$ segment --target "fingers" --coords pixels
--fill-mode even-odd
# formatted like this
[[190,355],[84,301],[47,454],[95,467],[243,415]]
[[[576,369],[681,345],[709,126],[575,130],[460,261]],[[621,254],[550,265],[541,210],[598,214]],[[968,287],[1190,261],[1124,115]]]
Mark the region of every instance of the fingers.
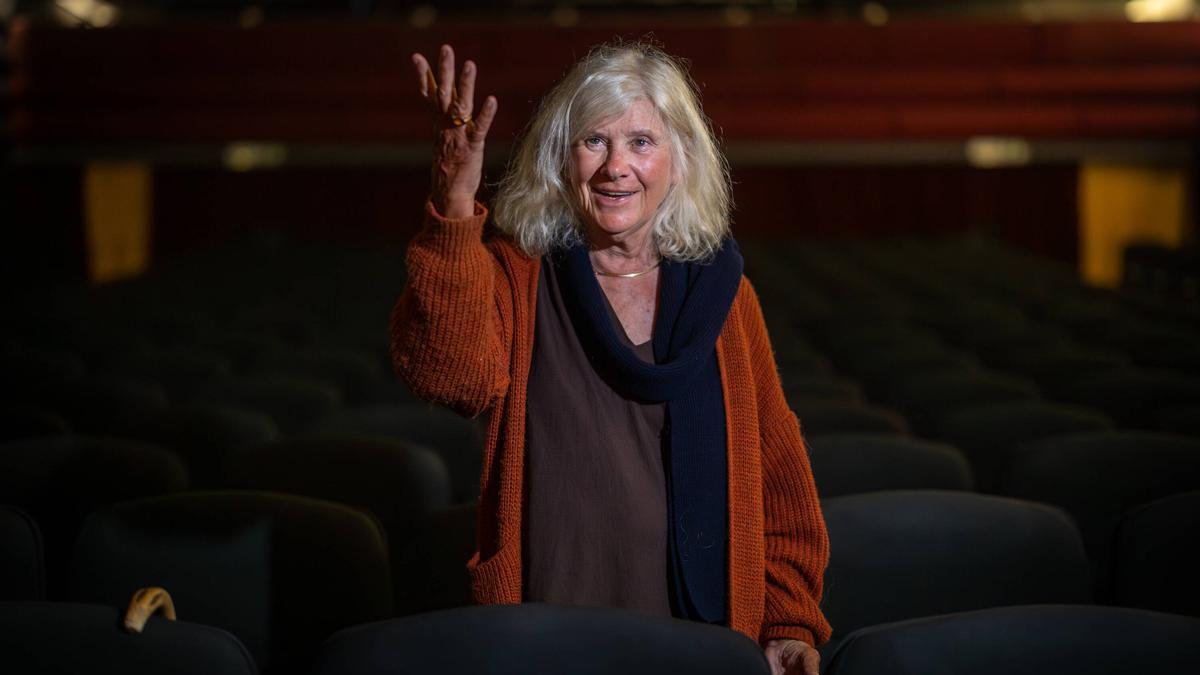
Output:
[[494,118],[498,108],[498,102],[495,96],[488,96],[485,100],[481,109],[478,115],[474,117],[474,124],[473,128],[470,132],[470,141],[475,142],[484,140]]
[[820,659],[820,653],[806,642],[798,640],[770,640],[764,649],[765,655],[770,666],[772,675],[819,675]]
[[804,675],[819,675],[820,659],[820,653],[814,648],[809,647],[802,654]]
[[764,653],[769,665],[771,671],[771,675],[784,675],[784,666],[782,662],[782,656],[781,651],[778,645],[770,642],[765,648]]
[[428,97],[431,90],[436,88],[436,83],[433,83],[433,76],[431,70],[427,61],[423,55],[419,53],[413,53],[412,58],[418,80],[418,88],[421,93],[422,97]]
[[447,112],[452,101],[455,66],[455,58],[453,50],[449,44],[441,46],[439,57],[437,81],[438,85],[437,96],[442,111]]
[[477,69],[476,63],[469,60],[465,62],[454,87],[454,53],[451,45],[442,45],[439,52],[438,74],[436,78],[427,59],[421,53],[413,53],[412,59],[418,80],[418,87],[423,97],[432,102],[437,108],[436,112],[450,116],[469,120],[465,129],[471,142],[483,142],[499,107],[495,96],[488,97],[477,115],[472,116]]
[[469,60],[464,63],[458,80],[457,89],[452,103],[453,113],[461,117],[465,117],[473,111],[475,74],[475,64]]
[[[439,105],[438,98],[438,83],[426,58],[421,53],[413,53],[412,59],[418,80],[418,88],[422,97],[430,101],[435,105]],[[438,112],[442,112],[439,107]]]

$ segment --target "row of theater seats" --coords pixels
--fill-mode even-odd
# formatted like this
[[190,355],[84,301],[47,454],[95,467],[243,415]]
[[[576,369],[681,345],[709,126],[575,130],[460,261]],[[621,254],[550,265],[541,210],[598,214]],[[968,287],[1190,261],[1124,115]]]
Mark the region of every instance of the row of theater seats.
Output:
[[[1200,615],[1185,559],[1198,511],[1195,495],[1187,493],[1200,481],[1200,444],[1190,440],[1133,434],[1058,436],[1030,446],[1009,475],[1011,489],[1007,497],[971,493],[971,467],[953,447],[934,442],[870,434],[821,436],[811,441],[813,474],[822,493],[834,550],[831,583],[846,584],[839,569],[862,570],[860,557],[842,553],[842,544],[877,546],[885,530],[899,526],[891,517],[908,512],[912,532],[898,530],[896,537],[940,536],[946,527],[967,537],[975,528],[1001,539],[1006,531],[1001,525],[980,528],[991,508],[1021,515],[1014,522],[1029,523],[1032,505],[1055,504],[1063,527],[1053,531],[1065,542],[1081,544],[1079,560],[1092,566],[1079,580],[1092,579],[1088,598]],[[299,495],[347,504],[371,513],[380,528],[396,583],[396,610],[407,613],[466,599],[449,581],[441,596],[425,586],[438,566],[457,571],[473,544],[474,506],[451,504],[447,469],[435,453],[400,442],[354,438],[312,437],[271,443],[242,451],[226,465],[226,492],[189,491],[187,469],[175,454],[161,448],[112,439],[60,435],[10,442],[0,447],[0,496],[34,514],[44,533],[50,597],[70,597],[70,552],[78,553],[80,524],[112,504],[162,495],[239,494],[227,490],[255,490]],[[858,625],[867,605],[854,599],[841,626]],[[191,525],[185,518],[162,526],[164,533]],[[854,504],[842,522],[834,515],[846,504]],[[966,524],[955,525],[963,512],[973,514]],[[940,494],[945,506],[924,503]],[[39,585],[22,597],[40,597]],[[410,575],[416,565],[423,565],[425,574]],[[852,589],[863,586],[849,571]],[[873,549],[864,561],[882,553]],[[151,508],[164,508],[150,498]]]
[[[119,607],[138,586],[165,585],[176,595],[181,618],[232,631],[264,672],[307,666],[328,634],[346,626],[466,603],[464,561],[473,548],[480,431],[470,422],[418,405],[387,376],[386,318],[401,277],[396,249],[311,248],[258,244],[120,286],[33,294],[13,313],[20,321],[5,343],[4,447],[0,451],[0,500],[32,514],[45,538],[44,573],[32,572],[33,596]],[[1184,331],[1176,318],[1080,288],[1051,266],[1022,261],[1000,247],[916,241],[880,245],[747,243],[748,272],[761,292],[788,395],[803,422],[830,532],[832,552],[824,607],[837,631],[825,659],[835,665],[858,636],[901,621],[1007,606],[1070,602],[1082,618],[1115,609],[1080,603],[1112,603],[1200,616],[1197,587],[1183,563],[1194,556],[1198,497],[1200,448],[1187,437],[1194,369],[1175,351],[1163,347],[1149,359],[1176,359],[1173,371],[1158,373],[1140,352],[1097,351],[1083,343],[1099,334],[1098,305]],[[1061,396],[1075,366],[1086,376],[1150,378],[1150,398],[1134,388],[1129,409]],[[1086,300],[1096,306],[1082,319],[1048,303]],[[1182,423],[1163,433],[1164,413],[1177,410]],[[1033,333],[1061,327],[1053,348]],[[1044,358],[1055,365],[1002,367]],[[1186,658],[1177,648],[1159,656]]]
[[[1057,435],[1025,446],[1006,474],[1003,504],[1035,503],[1056,505],[1071,515],[1069,538],[1082,540],[1091,568],[1092,592],[1098,600],[1200,615],[1200,603],[1187,593],[1189,572],[1180,562],[1186,550],[1186,524],[1196,522],[1197,503],[1185,494],[1200,484],[1200,442],[1188,438],[1130,432]],[[473,546],[473,504],[452,504],[449,471],[437,453],[398,441],[352,437],[310,436],[246,447],[223,462],[221,489],[272,491],[344,503],[371,512],[386,535],[392,575],[405,581],[396,585],[397,609],[405,614],[466,599],[461,585],[450,582],[436,593],[409,574],[413,565],[424,565],[428,574],[441,565],[456,571]],[[67,597],[70,588],[68,566],[81,522],[95,510],[123,501],[192,490],[187,466],[176,453],[162,447],[110,438],[58,434],[0,444],[0,498],[33,513],[44,532],[50,598]],[[828,511],[843,501],[865,501],[857,510],[869,513],[876,508],[868,498],[891,491],[941,490],[973,504],[998,497],[968,493],[974,486],[972,467],[955,447],[934,441],[865,433],[820,436],[810,439],[812,468]],[[839,545],[863,538],[864,516],[855,513],[844,530],[829,516],[837,569]],[[932,508],[923,520],[914,515],[917,532],[935,532],[954,518]],[[920,499],[929,492],[905,495],[898,506],[881,510],[889,515],[908,507],[921,514]]]
[[[746,245],[749,273],[760,289],[787,386],[799,408],[813,399],[869,403],[899,411],[907,420],[879,420],[876,426],[909,430],[925,435],[944,435],[949,416],[964,406],[1042,399],[1100,412],[1118,427],[1200,434],[1200,317],[1192,310],[1149,306],[1118,294],[1083,287],[1061,267],[1025,257],[997,245],[970,245],[961,241],[815,244],[790,240]],[[809,425],[819,431],[826,415],[814,406]]]
[[[533,604],[466,608],[350,627],[331,636],[317,653],[308,672],[318,675],[367,675],[571,673],[581,675],[659,675],[665,673],[693,673],[697,675],[768,675],[770,671],[759,647],[748,638],[722,628],[602,608],[559,607]],[[1064,605],[1030,605],[948,614],[881,625],[855,632],[830,658],[823,671],[829,675],[925,675],[932,673],[984,675],[1086,673],[1093,675],[1159,674],[1188,675],[1200,669],[1200,620],[1126,608]],[[140,635],[129,636],[119,630],[120,613],[111,607],[62,603],[0,603],[0,647],[10,672],[89,673],[99,675],[145,675],[169,672],[181,675],[253,675],[259,671],[241,643],[227,632],[199,624],[152,618]]]

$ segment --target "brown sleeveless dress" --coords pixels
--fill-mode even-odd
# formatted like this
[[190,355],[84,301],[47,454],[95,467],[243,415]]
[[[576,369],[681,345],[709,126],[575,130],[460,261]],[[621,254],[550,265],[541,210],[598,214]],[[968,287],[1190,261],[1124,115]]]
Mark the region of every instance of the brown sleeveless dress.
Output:
[[[577,336],[562,299],[553,266],[544,258],[539,282],[533,355],[528,388],[523,563],[525,601],[627,608],[670,617],[666,500],[662,439],[666,406],[661,403],[644,403],[623,398],[598,376]],[[618,334],[644,360],[653,361],[651,342],[632,346],[613,310],[608,308]]]

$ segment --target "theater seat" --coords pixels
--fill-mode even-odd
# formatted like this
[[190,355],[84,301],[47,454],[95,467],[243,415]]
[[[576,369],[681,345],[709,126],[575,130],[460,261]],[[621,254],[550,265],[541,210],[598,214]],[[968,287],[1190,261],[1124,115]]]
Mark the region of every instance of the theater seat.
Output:
[[17,601],[35,601],[44,599],[45,585],[44,555],[40,530],[31,516],[22,510],[12,506],[0,505],[0,602]]
[[189,484],[186,469],[178,456],[156,446],[120,439],[63,435],[16,441],[0,445],[0,502],[21,507],[36,520],[44,537],[49,599],[62,599],[66,585],[71,548],[80,524],[86,515],[95,510],[120,501],[187,490]]
[[214,330],[213,320],[198,308],[178,304],[184,289],[168,287],[165,279],[160,278],[155,280],[145,279],[149,282],[143,289],[158,297],[146,298],[148,305],[153,303],[154,307],[145,309],[130,318],[136,331],[158,345],[173,347],[191,347],[208,335]]
[[1039,401],[1018,401],[1014,402],[969,407],[942,417],[936,435],[962,450],[970,462],[980,491],[993,492],[998,491],[1001,472],[1020,444],[1062,434],[1095,431],[1106,431],[1114,428],[1112,421],[1097,411],[1082,407]]
[[994,496],[948,491],[889,491],[829,498],[822,501],[831,547],[822,606],[838,640],[860,627],[904,619],[997,606],[1037,603],[1091,603],[1088,563],[1080,537],[1070,517],[1062,510],[1045,505]]
[[822,400],[814,401],[800,400],[790,402],[799,419],[802,431],[808,439],[820,435],[844,433],[879,433],[905,435],[910,429],[904,417],[892,410],[871,405]]
[[781,375],[786,382],[796,378],[812,377],[816,378],[827,376],[832,369],[827,358],[813,351],[794,350],[790,352],[781,352],[777,354],[777,362]]
[[1135,507],[1163,497],[1194,489],[1200,484],[1200,440],[1188,437],[1146,432],[1097,432],[1058,436],[1023,445],[1002,476],[1001,492],[1010,496],[1057,505],[1072,514],[1078,523],[1092,563],[1097,599],[1108,600],[1113,537],[1120,517]]
[[397,613],[401,615],[472,605],[469,576],[466,565],[476,550],[478,507],[475,503],[455,505],[432,514],[420,525],[393,563],[397,600]]
[[[861,403],[863,399],[861,387],[853,381],[829,375],[817,375],[819,376],[784,377],[783,387],[787,400],[828,400],[841,401],[849,403]],[[784,372],[781,364],[781,372]]]
[[930,354],[897,354],[881,353],[859,364],[854,365],[852,369],[857,378],[864,386],[869,399],[892,402],[897,383],[903,382],[913,377],[936,374],[956,374],[967,375],[978,371],[978,365],[968,357],[944,349]]
[[122,605],[141,587],[168,588],[180,617],[231,631],[246,646],[264,672],[295,672],[306,668],[320,642],[340,628],[391,616],[393,606],[386,545],[381,527],[363,512],[335,503],[270,493],[228,491],[190,493],[121,503],[90,516],[81,528],[73,566],[79,600],[108,605]]
[[568,607],[539,604],[483,606],[453,609],[349,628],[333,636],[323,646],[314,675],[388,675],[436,673],[440,675],[526,675],[532,673],[587,675],[661,675],[671,673],[694,675],[766,675],[770,672],[760,647],[750,639],[727,628],[609,608]]
[[[232,456],[227,464],[225,478],[228,487],[279,492],[339,502],[369,512],[379,519],[386,532],[399,606],[410,604],[406,596],[429,581],[425,576],[416,576],[398,568],[399,562],[419,531],[427,527],[431,516],[450,506],[450,488],[447,470],[439,456],[422,447],[393,440],[325,436],[280,441],[253,448]],[[466,557],[440,574],[464,571]]]
[[112,432],[114,420],[130,415],[167,409],[168,401],[166,391],[158,382],[139,376],[115,375],[92,375],[76,381],[60,383],[44,388],[30,399],[33,404],[62,414],[76,431],[92,434],[103,434]]
[[163,385],[171,401],[182,401],[207,384],[231,376],[231,365],[223,355],[197,347],[182,347],[145,349],[124,354],[109,366],[116,372],[148,378]]
[[0,666],[7,674],[44,673],[58,675],[213,675],[255,675],[257,669],[248,652],[236,638],[224,630],[183,620],[171,621],[161,617],[151,617],[141,634],[128,634],[119,626],[123,607],[68,603],[28,602],[0,602]]
[[818,490],[822,498],[884,490],[918,489],[971,490],[973,483],[971,471],[966,459],[954,447],[940,443],[886,434],[859,433],[814,436],[808,440],[811,466]]
[[431,449],[441,457],[449,471],[453,500],[457,503],[473,502],[479,495],[479,480],[482,467],[483,443],[482,432],[477,424],[445,409],[423,404],[407,405],[377,404],[369,406],[344,408],[328,416],[313,428],[316,433],[380,438],[412,443]]
[[322,322],[320,317],[313,307],[290,302],[281,297],[266,299],[245,302],[236,308],[230,325],[238,331],[253,333],[278,340],[296,346],[304,346],[312,344],[317,340]]
[[1187,435],[1194,437],[1200,437],[1200,403],[1162,409],[1155,414],[1155,429],[1163,431]]
[[5,407],[28,406],[31,398],[80,380],[85,371],[82,359],[73,353],[62,351],[13,347],[0,354],[0,380],[6,384],[0,391],[0,403]]
[[228,457],[246,449],[278,439],[280,432],[270,417],[260,412],[214,405],[197,405],[174,406],[165,410],[134,415],[114,422],[114,432],[121,437],[146,441],[171,450],[181,457],[187,465],[193,488],[204,489],[221,487],[223,466]]
[[1200,378],[1182,376],[1171,372],[1130,368],[1109,370],[1080,377],[1064,387],[1061,395],[1063,399],[1101,410],[1117,422],[1123,428],[1143,429],[1152,428],[1154,424],[1154,417],[1159,411],[1173,407],[1192,404],[1200,404]]
[[1038,389],[1031,383],[1007,376],[982,372],[936,372],[920,374],[898,380],[898,384],[893,388],[892,401],[919,433],[932,434],[944,418],[959,410],[974,406],[1038,399]]
[[1103,371],[1122,370],[1129,367],[1129,362],[1124,356],[1114,352],[1092,348],[1084,348],[1073,346],[1064,346],[1059,349],[1029,352],[1012,355],[1007,365],[1012,370],[1036,382],[1042,390],[1050,395],[1059,396],[1070,387],[1071,382]]
[[1193,675],[1200,671],[1200,619],[1141,610],[1098,606],[1038,605],[989,609],[916,619],[864,628],[844,639],[823,670],[825,675],[1057,675],[1080,673],[1091,675]]
[[918,357],[942,356],[946,354],[946,348],[934,334],[913,327],[906,320],[896,317],[884,318],[872,315],[843,314],[825,327],[824,332],[830,353],[843,364],[870,369],[878,362],[890,361],[897,357],[906,360]]
[[1200,617],[1200,579],[1195,570],[1197,560],[1200,555],[1200,489],[1168,497],[1140,506],[1123,515],[1117,530],[1114,576],[1114,602],[1122,605]]
[[0,410],[0,443],[19,439],[66,434],[70,432],[70,425],[62,416],[50,411],[27,406],[7,408]]
[[1141,366],[1194,375],[1200,374],[1200,336],[1195,331],[1146,322],[1138,323],[1130,322],[1116,325],[1113,332],[1101,337],[1107,345],[1130,356],[1133,361]]
[[205,388],[193,399],[193,403],[241,408],[260,412],[270,417],[284,435],[306,432],[323,417],[331,413],[341,405],[341,396],[336,387],[322,381],[299,377],[281,376],[249,376],[241,378],[230,378],[211,384]]
[[250,368],[250,373],[259,375],[307,377],[329,383],[337,387],[343,400],[353,404],[367,403],[374,387],[383,377],[383,372],[376,360],[368,355],[348,350],[283,348],[260,353]]
[[1028,326],[1011,331],[999,333],[989,332],[981,332],[972,334],[969,339],[969,347],[982,361],[1002,371],[1008,370],[1031,354],[1039,354],[1052,353],[1069,350],[1073,347],[1070,338],[1064,334],[1044,326]]
[[231,328],[222,328],[199,337],[198,344],[201,348],[213,350],[228,359],[237,373],[244,373],[251,365],[259,360],[260,355],[284,348],[284,343],[277,339],[259,333]]

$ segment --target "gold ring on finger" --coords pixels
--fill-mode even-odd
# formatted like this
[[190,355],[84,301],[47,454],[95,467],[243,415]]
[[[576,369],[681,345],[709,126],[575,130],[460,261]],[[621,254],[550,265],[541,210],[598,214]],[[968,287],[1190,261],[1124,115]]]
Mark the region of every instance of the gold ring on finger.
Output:
[[473,117],[469,114],[460,117],[456,115],[451,117],[451,121],[455,127],[466,126],[473,127]]

